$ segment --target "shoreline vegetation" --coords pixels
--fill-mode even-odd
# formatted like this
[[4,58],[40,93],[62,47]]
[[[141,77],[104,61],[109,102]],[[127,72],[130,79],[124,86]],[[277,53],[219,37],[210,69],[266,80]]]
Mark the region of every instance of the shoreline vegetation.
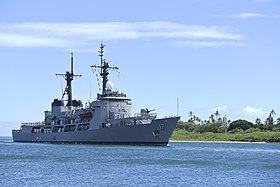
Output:
[[189,117],[188,121],[178,121],[177,125],[170,139],[172,141],[189,141],[228,142],[269,142],[267,143],[280,142],[280,118],[274,120],[275,113],[273,109],[264,123],[263,124],[259,118],[256,119],[255,123],[240,119],[233,121],[228,120],[226,116],[222,117],[219,117],[220,115],[218,111],[217,111],[209,117],[209,120],[202,120],[198,117],[194,115],[192,111],[188,112]]
[[206,132],[202,133],[196,132],[188,132],[184,130],[179,129],[175,129],[170,139],[171,142],[243,142],[268,143],[272,143],[276,142],[280,143],[280,132],[266,132],[268,131],[262,132],[253,132],[233,133],[220,133]]

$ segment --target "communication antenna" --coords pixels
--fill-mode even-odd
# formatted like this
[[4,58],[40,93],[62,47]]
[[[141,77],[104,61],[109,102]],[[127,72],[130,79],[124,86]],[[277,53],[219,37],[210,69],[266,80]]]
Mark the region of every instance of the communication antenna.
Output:
[[105,60],[107,59],[103,59],[104,53],[103,55],[104,51],[104,47],[106,46],[101,43],[100,47],[100,51],[97,52],[99,52],[100,60],[100,65],[92,65],[91,68],[98,69],[100,69],[100,75],[102,79],[102,95],[105,95],[106,93],[106,84],[108,81],[109,70],[118,70],[119,68],[115,66],[111,66],[108,64],[110,63]]
[[177,116],[179,116],[179,97],[177,97]]
[[70,72],[68,71],[67,70],[65,74],[55,74],[58,76],[62,76],[66,81],[66,87],[64,92],[62,96],[62,99],[66,93],[67,97],[68,95],[68,99],[67,106],[73,106],[72,97],[72,85],[71,83],[75,76],[76,77],[81,77],[81,75],[75,75],[74,73],[73,66],[74,68],[73,63],[74,63],[73,56],[73,52],[71,52],[71,57],[70,68]]
[[90,100],[91,98],[91,76],[90,78]]

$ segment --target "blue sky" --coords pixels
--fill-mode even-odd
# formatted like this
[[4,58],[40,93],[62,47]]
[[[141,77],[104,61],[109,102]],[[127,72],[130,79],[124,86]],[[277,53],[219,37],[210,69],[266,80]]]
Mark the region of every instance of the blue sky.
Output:
[[254,122],[257,117],[265,120],[269,112],[273,109],[280,114],[279,99],[279,86],[280,52],[280,0],[214,0],[210,1],[196,0],[151,1],[147,0],[138,1],[120,0],[91,1],[55,0],[42,1],[28,0],[24,1],[4,0],[0,2],[0,82],[1,88],[0,135],[11,135],[11,129],[19,128],[21,122],[43,120],[43,110],[50,110],[50,104],[54,98],[60,98],[65,84],[63,79],[54,75],[58,73],[63,73],[69,69],[70,51],[74,52],[75,65],[74,71],[83,76],[73,81],[73,92],[74,98],[80,99],[85,103],[90,97],[94,99],[98,90],[95,76],[90,68],[91,65],[99,63],[97,51],[101,42],[106,43],[105,54],[106,59],[121,69],[119,79],[116,72],[111,72],[111,79],[114,83],[115,88],[126,93],[133,99],[133,112],[138,112],[142,108],[156,109],[158,117],[176,115],[176,102],[179,97],[179,113],[183,120],[187,120],[187,114],[190,110],[202,119],[206,119],[217,110],[231,120],[246,119]]

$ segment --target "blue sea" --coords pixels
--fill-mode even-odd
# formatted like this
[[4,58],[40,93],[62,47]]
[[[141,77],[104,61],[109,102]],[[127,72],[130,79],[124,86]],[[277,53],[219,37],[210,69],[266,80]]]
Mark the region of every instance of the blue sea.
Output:
[[13,143],[10,137],[0,137],[0,187],[39,186],[106,186],[280,186],[280,144],[254,143],[214,143],[192,142],[170,142],[169,147],[104,145],[62,144]]

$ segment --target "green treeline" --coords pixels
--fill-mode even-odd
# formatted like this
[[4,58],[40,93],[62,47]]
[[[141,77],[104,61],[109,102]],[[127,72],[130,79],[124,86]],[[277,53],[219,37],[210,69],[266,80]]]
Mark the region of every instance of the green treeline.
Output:
[[280,117],[275,122],[274,117],[275,113],[273,109],[264,123],[263,124],[259,118],[256,119],[255,123],[250,122],[246,120],[242,120],[240,119],[233,121],[228,120],[226,117],[221,118],[219,112],[217,111],[209,117],[209,120],[201,120],[197,117],[191,112],[189,114],[189,119],[187,122],[179,121],[172,135],[171,140],[184,141],[235,141],[258,142],[280,142]]

